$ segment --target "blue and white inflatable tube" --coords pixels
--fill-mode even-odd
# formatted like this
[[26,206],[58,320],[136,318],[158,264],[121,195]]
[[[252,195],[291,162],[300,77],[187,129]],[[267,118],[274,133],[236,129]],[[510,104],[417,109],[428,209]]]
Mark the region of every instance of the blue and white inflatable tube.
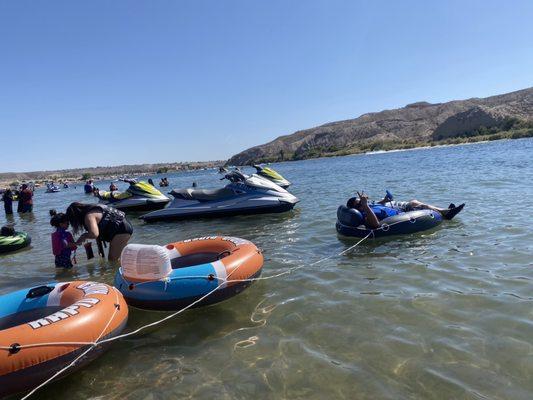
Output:
[[336,230],[340,236],[363,238],[368,236],[371,238],[376,238],[410,234],[424,231],[435,228],[441,223],[443,219],[441,214],[432,210],[417,210],[403,213],[390,217],[384,219],[380,221],[380,227],[376,229],[369,229],[364,225],[362,214],[357,210],[341,205],[337,211],[337,215]]

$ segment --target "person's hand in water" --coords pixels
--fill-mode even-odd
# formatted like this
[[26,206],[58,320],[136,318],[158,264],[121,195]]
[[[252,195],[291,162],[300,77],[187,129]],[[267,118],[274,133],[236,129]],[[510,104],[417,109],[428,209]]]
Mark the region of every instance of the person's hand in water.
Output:
[[84,233],[73,243],[77,246],[79,246],[83,244],[87,239],[87,235],[88,234]]

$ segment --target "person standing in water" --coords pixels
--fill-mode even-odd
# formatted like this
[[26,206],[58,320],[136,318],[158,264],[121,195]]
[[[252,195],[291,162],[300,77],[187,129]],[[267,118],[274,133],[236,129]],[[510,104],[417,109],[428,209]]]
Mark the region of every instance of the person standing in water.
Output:
[[55,266],[58,268],[65,268],[69,269],[73,267],[71,257],[72,251],[78,249],[74,242],[72,234],[67,231],[69,225],[69,221],[65,213],[58,213],[54,210],[50,210],[51,219],[50,224],[57,229],[51,236],[52,242],[52,250],[55,257]]
[[2,196],[2,200],[4,201],[4,207],[6,215],[10,215],[13,214],[12,204],[13,202],[13,193],[10,188],[6,188]]
[[33,208],[33,191],[29,188],[27,184],[22,184],[21,189],[19,196],[19,204],[22,200],[22,208],[21,212],[24,213],[32,212]]
[[122,251],[130,239],[133,232],[133,228],[123,212],[107,206],[99,204],[89,204],[74,202],[67,209],[66,214],[75,234],[85,229],[85,233],[81,234],[75,243],[77,245],[83,244],[86,240],[95,239],[110,243],[108,257],[108,261],[117,261],[120,257]]
[[23,206],[23,202],[21,196],[21,191],[20,189],[15,191],[15,194],[17,198],[17,213],[22,213]]

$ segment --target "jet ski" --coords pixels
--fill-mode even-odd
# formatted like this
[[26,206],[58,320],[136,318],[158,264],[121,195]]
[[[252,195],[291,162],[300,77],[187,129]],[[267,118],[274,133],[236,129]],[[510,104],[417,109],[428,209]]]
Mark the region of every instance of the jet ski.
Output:
[[256,174],[271,181],[285,189],[291,185],[291,182],[287,180],[282,176],[274,170],[268,167],[264,167],[257,165],[252,165],[256,170]]
[[124,211],[144,211],[155,210],[163,208],[171,200],[157,189],[148,183],[143,181],[137,182],[134,180],[126,180],[130,185],[126,191],[121,192],[117,191],[103,192],[98,192],[97,195],[101,203],[111,206],[114,208]]
[[230,181],[224,188],[211,190],[190,188],[173,190],[169,193],[175,198],[166,208],[146,214],[140,217],[148,222],[164,220],[181,219],[200,217],[216,217],[233,215],[284,212],[292,209],[299,199],[271,181],[257,175],[248,176],[239,171],[235,170],[227,173],[221,180],[226,179]]

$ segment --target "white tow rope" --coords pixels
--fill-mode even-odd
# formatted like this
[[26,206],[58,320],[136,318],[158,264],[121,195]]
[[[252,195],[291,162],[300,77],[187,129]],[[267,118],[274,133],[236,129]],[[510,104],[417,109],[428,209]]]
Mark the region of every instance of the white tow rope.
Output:
[[[320,259],[310,264],[299,265],[273,275],[253,278],[239,279],[230,279],[231,275],[238,270],[242,264],[238,266],[225,278],[214,277],[222,283],[215,288],[188,305],[177,311],[163,318],[151,323],[142,326],[133,331],[110,338],[102,339],[101,338],[116,315],[117,309],[112,315],[105,327],[95,341],[91,342],[65,342],[41,343],[21,345],[20,349],[43,346],[58,345],[70,345],[91,346],[77,357],[73,361],[36,387],[20,399],[25,400],[34,394],[40,389],[74,366],[78,361],[92,350],[98,346],[134,335],[148,328],[153,327],[173,318],[201,302],[228,283],[247,282],[252,282],[273,279],[288,275],[295,271],[309,266],[313,266],[328,260],[332,258],[344,255],[350,252],[371,236],[374,237],[374,232],[378,230],[386,230],[381,227],[379,228],[370,230],[368,234],[353,245],[339,253],[336,253]],[[0,350],[10,350],[11,346],[0,346]],[[386,225],[387,230],[394,224]],[[196,278],[206,278],[203,276]]]

